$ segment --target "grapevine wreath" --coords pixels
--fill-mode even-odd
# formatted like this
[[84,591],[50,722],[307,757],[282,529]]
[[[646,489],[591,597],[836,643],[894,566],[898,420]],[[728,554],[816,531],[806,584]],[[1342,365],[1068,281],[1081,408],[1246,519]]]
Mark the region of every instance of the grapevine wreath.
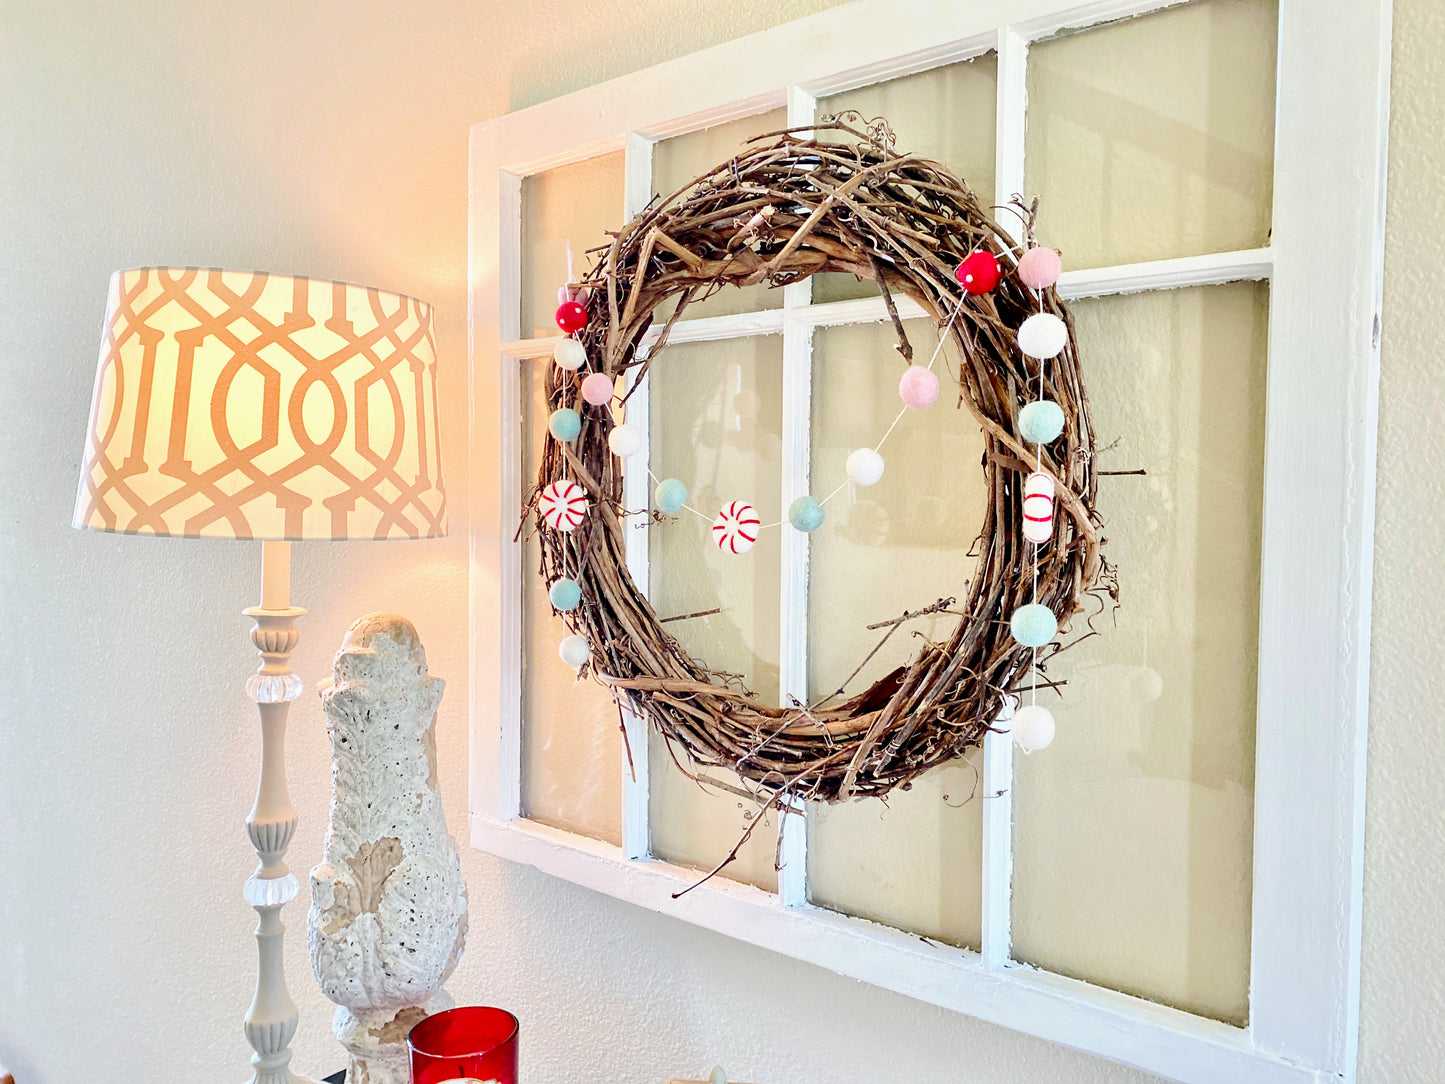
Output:
[[[647,720],[694,763],[729,768],[763,807],[882,795],[978,744],[991,729],[1010,729],[1024,750],[1048,744],[1054,724],[1044,707],[1019,702],[1037,685],[1040,660],[1058,650],[1057,628],[1082,609],[1085,593],[1113,587],[1100,551],[1093,431],[1069,312],[1054,290],[1059,254],[1033,244],[1033,211],[1017,202],[1024,245],[1018,249],[964,182],[939,163],[896,151],[887,124],[846,114],[811,126],[757,137],[737,155],[666,198],[655,200],[595,253],[590,272],[560,292],[557,320],[564,333],[545,383],[551,417],[537,483],[524,515],[536,513],[543,579],[572,633],[559,648],[564,659],[610,688],[616,701]],[[660,479],[649,510],[623,507],[623,461],[641,447],[641,433],[615,417],[627,409],[625,391],[664,359],[668,334],[690,303],[729,285],[784,285],[821,272],[845,272],[877,283],[899,336],[901,413],[931,406],[938,393],[937,350],[927,366],[913,358],[893,297],[909,296],[933,317],[958,356],[958,399],[983,429],[989,506],[975,546],[977,573],[959,594],[877,626],[890,632],[922,613],[958,613],[957,626],[943,643],[923,638],[915,658],[854,695],[778,707],[761,701],[734,676],[714,672],[680,646],[626,569],[625,529],[644,514],[659,522],[687,507],[684,483]],[[725,551],[742,554],[756,540],[760,518],[745,501],[733,501],[719,513],[712,536]],[[798,496],[780,529],[818,530],[827,499]],[[847,474],[855,486],[876,483],[884,465],[876,446],[850,455]],[[651,349],[639,349],[661,305],[676,301]]]

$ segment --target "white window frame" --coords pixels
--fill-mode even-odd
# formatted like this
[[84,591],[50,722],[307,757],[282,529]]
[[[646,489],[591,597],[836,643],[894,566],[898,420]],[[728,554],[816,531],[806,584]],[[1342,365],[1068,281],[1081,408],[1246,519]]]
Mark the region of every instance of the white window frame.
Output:
[[[806,901],[806,818],[786,817],[778,894],[717,878],[675,901],[671,894],[698,874],[649,857],[647,755],[636,756],[637,778],[622,769],[623,845],[618,847],[523,818],[521,776],[522,558],[513,537],[522,499],[520,365],[549,354],[556,339],[520,337],[522,178],[619,149],[625,153],[624,221],[651,198],[651,149],[655,141],[785,106],[792,125],[812,122],[816,98],[997,50],[997,203],[1023,189],[1025,74],[1029,43],[1059,32],[1170,6],[1180,0],[861,0],[474,126],[470,146],[471,838],[474,846],[616,897],[883,987],[1186,1083],[1354,1081],[1358,1028],[1365,754],[1390,17],[1390,0],[1280,0],[1272,242],[1263,249],[1066,272],[1059,288],[1069,298],[1267,278],[1271,282],[1257,715],[1250,1012],[1242,1029],[1013,962],[1010,958],[1011,754],[1007,740],[989,741],[984,752],[985,792],[1005,795],[985,805],[982,952],[926,944],[914,935],[812,906]],[[880,298],[813,305],[808,281],[785,288],[781,309],[678,322],[673,343],[765,333],[783,335],[784,501],[808,491],[807,421],[813,327],[885,319]],[[782,531],[784,622],[806,612],[807,536]],[[782,689],[806,697],[804,638],[783,637]],[[646,504],[645,459],[625,479],[629,507]],[[646,530],[628,548],[635,580],[647,584]],[[634,396],[628,419],[646,429],[646,387]],[[627,721],[632,749],[646,750],[645,724]],[[924,314],[900,302],[904,318]]]

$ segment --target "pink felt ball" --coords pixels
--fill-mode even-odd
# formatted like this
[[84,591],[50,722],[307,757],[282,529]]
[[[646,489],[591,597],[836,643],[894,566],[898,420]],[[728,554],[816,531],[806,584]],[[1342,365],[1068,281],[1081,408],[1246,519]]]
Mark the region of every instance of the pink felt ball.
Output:
[[1018,262],[1018,275],[1023,284],[1030,289],[1045,289],[1054,285],[1060,275],[1062,267],[1060,253],[1054,249],[1042,247],[1035,247],[1026,251]]
[[898,391],[901,399],[908,407],[921,410],[932,406],[939,394],[940,386],[938,376],[925,366],[911,364],[904,371],[900,379]]
[[615,389],[613,379],[605,374],[601,373],[591,373],[583,381],[581,387],[583,397],[590,405],[599,406],[608,404],[613,398]]

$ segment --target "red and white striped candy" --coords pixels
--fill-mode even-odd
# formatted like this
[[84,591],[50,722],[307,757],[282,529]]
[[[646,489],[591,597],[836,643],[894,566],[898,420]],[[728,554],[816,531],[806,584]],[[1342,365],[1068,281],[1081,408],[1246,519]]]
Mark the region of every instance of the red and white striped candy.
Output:
[[1034,472],[1027,477],[1024,489],[1023,512],[1023,533],[1026,539],[1036,544],[1046,542],[1052,537],[1055,496],[1054,482],[1050,475],[1040,472]]
[[547,525],[556,530],[571,531],[581,523],[588,509],[588,502],[584,492],[578,484],[565,480],[551,483],[543,490],[538,502],[538,513]]
[[760,520],[753,506],[743,501],[733,501],[723,508],[717,517],[712,528],[714,541],[722,551],[740,555],[750,550],[756,541]]

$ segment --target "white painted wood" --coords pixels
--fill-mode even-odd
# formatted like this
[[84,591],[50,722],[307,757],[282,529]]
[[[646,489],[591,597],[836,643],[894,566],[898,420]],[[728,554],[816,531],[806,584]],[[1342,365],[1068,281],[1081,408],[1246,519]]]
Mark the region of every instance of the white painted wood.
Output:
[[1271,248],[1258,249],[1193,256],[1092,269],[1066,270],[1061,274],[1057,288],[1062,297],[1073,299],[1266,279],[1272,275],[1274,253]]
[[[785,312],[782,359],[782,518],[786,521],[791,501],[810,492],[811,448],[812,325],[786,318],[786,313],[811,306],[814,280],[808,278],[784,287],[783,305]],[[810,536],[785,526],[780,531],[780,689],[785,700],[805,704],[809,701],[807,634],[809,624],[808,591]],[[805,803],[792,805],[780,822],[778,895],[785,906],[797,906],[808,902],[807,870],[808,810]],[[810,124],[815,120],[816,97],[796,86],[787,88],[789,128]]]
[[472,841],[480,849],[659,912],[909,996],[1191,1084],[1339,1084],[1335,1077],[1254,1052],[1246,1031],[1083,983],[1017,966],[989,971],[976,953],[931,942],[892,928],[807,905],[786,906],[776,894],[718,877],[674,900],[672,895],[696,881],[697,871],[657,861],[627,861],[619,847],[526,820],[503,823],[474,814]]
[[[646,721],[634,712],[623,709],[624,746],[622,762],[622,843],[628,859],[646,858],[650,848],[649,731]],[[635,382],[635,372],[628,375],[626,421],[636,427],[643,437],[643,448],[624,462],[623,504],[627,510],[640,513],[650,507],[650,381]],[[635,133],[628,133],[624,165],[624,222],[641,212],[653,198],[652,165],[654,141]],[[650,590],[650,569],[648,517],[639,513],[627,519],[626,560],[630,576],[645,596]]]
[[[1389,0],[1281,0],[1280,77],[1273,242],[1267,249],[1065,272],[1059,288],[1070,299],[1271,277],[1271,329],[1257,766],[1253,978],[1251,1028],[1239,1030],[1007,963],[1006,804],[986,809],[985,956],[927,946],[910,935],[810,908],[786,878],[781,898],[716,879],[673,904],[668,893],[694,873],[635,858],[637,853],[520,821],[520,566],[512,539],[518,500],[518,360],[550,353],[551,340],[519,340],[519,176],[629,145],[629,132],[655,139],[1001,48],[999,190],[1022,186],[1022,64],[1028,42],[1067,29],[1169,6],[1174,0],[976,0],[863,0],[479,125],[471,144],[472,392],[472,808],[475,845],[623,898],[902,992],[1184,1081],[1351,1081],[1358,1013],[1360,881],[1377,349]],[[678,343],[777,333],[801,342],[800,329],[887,319],[880,299],[811,305],[796,290],[781,310],[679,322],[670,338]],[[1279,528],[1304,516],[1333,525],[1303,542]],[[995,783],[1007,778],[1005,745],[985,749],[985,775]],[[784,847],[806,849],[806,834],[784,832]],[[925,315],[905,300],[903,318]]]
[[[521,730],[523,659],[522,593],[523,589],[522,549],[518,543],[503,542],[499,562],[501,642],[498,647],[501,663],[497,687],[501,700],[499,755],[496,764],[495,799],[499,817],[506,818],[523,815]],[[498,179],[498,250],[500,254],[499,319],[501,333],[510,340],[519,338],[521,323],[522,175],[502,171]],[[523,499],[521,374],[518,360],[504,355],[501,359],[499,383],[501,511],[512,523],[499,525],[506,539],[515,534]]]
[[[1370,597],[1372,579],[1376,420],[1391,7],[1388,2],[1282,0],[1280,32],[1264,497],[1255,808],[1251,1018],[1257,1043],[1267,1051],[1354,1078],[1358,1014]],[[1323,529],[1301,533],[1282,528],[1304,516]]]
[[997,34],[997,100],[996,109],[994,217],[1000,226],[1007,231],[1017,245],[1022,245],[1024,238],[1023,221],[1009,209],[1010,200],[1024,192],[1025,127],[1027,98],[1027,40],[1013,27],[1002,27]]
[[[1009,734],[991,733],[986,736],[983,750],[982,787],[981,953],[984,965],[992,970],[1002,968],[1009,962],[1011,951],[1011,887],[1013,864],[1013,742]],[[1006,209],[1015,195],[1023,192],[1025,143],[1027,40],[1014,29],[1006,26],[998,31],[997,57],[998,89],[996,115],[995,218],[1021,246],[1025,240],[1022,220]]]

